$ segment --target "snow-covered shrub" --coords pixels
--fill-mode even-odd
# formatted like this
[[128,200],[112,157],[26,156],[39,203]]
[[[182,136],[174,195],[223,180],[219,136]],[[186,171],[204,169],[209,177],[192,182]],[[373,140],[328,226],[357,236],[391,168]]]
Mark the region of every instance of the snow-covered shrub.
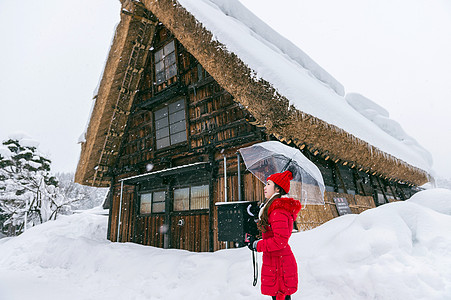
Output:
[[100,188],[85,186],[74,182],[74,173],[56,173],[55,175],[59,183],[58,187],[60,192],[68,199],[75,199],[76,201],[71,202],[69,214],[76,210],[84,210],[93,208],[101,205],[105,200],[106,195],[108,191],[108,188]]

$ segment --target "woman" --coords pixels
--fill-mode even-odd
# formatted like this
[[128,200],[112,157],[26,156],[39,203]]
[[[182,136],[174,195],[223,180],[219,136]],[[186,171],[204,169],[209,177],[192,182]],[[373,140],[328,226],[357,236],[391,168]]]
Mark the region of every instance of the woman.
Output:
[[293,177],[291,171],[284,171],[286,172],[273,174],[267,178],[267,183],[264,190],[266,200],[259,213],[258,227],[262,233],[262,240],[250,240],[249,248],[258,252],[263,252],[263,263],[261,275],[261,290],[262,294],[271,296],[275,300],[291,299],[291,295],[297,291],[298,281],[297,264],[288,242],[292,232],[293,224],[301,207],[300,202],[292,198],[280,197],[289,192],[290,186],[290,181]]

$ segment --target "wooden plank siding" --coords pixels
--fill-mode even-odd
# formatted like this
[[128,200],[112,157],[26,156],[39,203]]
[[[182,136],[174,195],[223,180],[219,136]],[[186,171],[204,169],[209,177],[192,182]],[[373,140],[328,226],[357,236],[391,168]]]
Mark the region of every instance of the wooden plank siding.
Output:
[[346,198],[352,213],[354,214],[358,214],[368,209],[374,208],[375,204],[372,196],[353,195],[344,193],[325,192],[325,205],[308,205],[302,208],[296,221],[296,225],[299,230],[309,230],[321,225],[334,218],[339,216],[335,203],[333,198]]
[[[209,227],[208,212],[203,214],[197,214],[193,215],[189,214],[172,215],[170,227],[172,233],[171,240],[171,248],[182,249],[198,252],[209,252]],[[179,226],[179,220],[183,220],[184,224]]]
[[136,216],[136,233],[135,237],[134,242],[145,245],[163,248],[164,246],[164,233],[163,235],[165,229],[164,224],[164,216],[159,215],[153,216]]
[[[123,190],[122,197],[122,206],[120,203],[121,192],[121,188],[120,184],[115,184],[112,205],[110,209],[110,213],[111,223],[109,236],[110,240],[122,242],[127,242],[132,240],[131,236],[134,230],[135,205],[135,187],[133,186],[125,185]],[[118,238],[118,223],[119,209],[121,206],[120,220],[121,224]]]

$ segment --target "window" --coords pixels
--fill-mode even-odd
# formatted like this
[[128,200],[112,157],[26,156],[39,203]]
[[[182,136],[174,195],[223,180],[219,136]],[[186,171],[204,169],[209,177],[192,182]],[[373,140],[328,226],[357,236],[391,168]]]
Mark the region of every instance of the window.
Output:
[[204,209],[209,209],[209,185],[203,185],[201,186],[196,186],[181,188],[174,189],[174,206],[173,210],[176,211],[199,210]]
[[175,45],[173,40],[159,50],[155,52],[154,56],[155,60],[155,76],[156,84],[159,85],[173,77],[177,75],[176,59],[175,52]]
[[174,192],[174,211],[180,211],[189,210],[189,202],[190,188],[183,188],[179,189],[175,189]]
[[143,214],[150,214],[151,212],[151,207],[152,193],[147,193],[145,194],[141,194],[140,199],[141,200],[140,205],[140,213]]
[[209,187],[208,185],[205,185],[201,186],[191,187],[190,200],[190,208],[191,210],[198,209],[208,209],[209,207]]
[[156,139],[157,150],[179,143],[183,142],[187,140],[186,131],[185,111],[185,107],[184,98],[177,101],[162,108],[154,112],[155,121],[155,125]]
[[165,204],[166,192],[164,191],[158,191],[156,192],[144,193],[140,195],[140,214],[161,213],[165,212]]

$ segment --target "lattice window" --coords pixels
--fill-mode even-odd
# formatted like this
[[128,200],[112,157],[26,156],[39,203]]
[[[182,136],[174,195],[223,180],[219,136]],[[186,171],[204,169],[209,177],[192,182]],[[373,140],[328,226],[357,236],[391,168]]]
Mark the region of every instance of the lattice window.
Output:
[[154,192],[144,193],[140,195],[140,214],[163,213],[165,212],[165,204],[166,192],[164,191],[156,191]]
[[186,127],[185,108],[185,102],[183,98],[177,101],[165,106],[162,108],[155,111],[155,126],[156,142],[157,150],[176,144],[187,141]]
[[194,186],[174,189],[174,205],[173,210],[176,211],[199,210],[205,209],[209,209],[209,185],[203,185],[199,186]]
[[175,45],[174,40],[167,44],[157,51],[156,51],[154,55],[155,63],[155,76],[156,84],[159,85],[172,78],[177,75],[177,70],[175,50]]

